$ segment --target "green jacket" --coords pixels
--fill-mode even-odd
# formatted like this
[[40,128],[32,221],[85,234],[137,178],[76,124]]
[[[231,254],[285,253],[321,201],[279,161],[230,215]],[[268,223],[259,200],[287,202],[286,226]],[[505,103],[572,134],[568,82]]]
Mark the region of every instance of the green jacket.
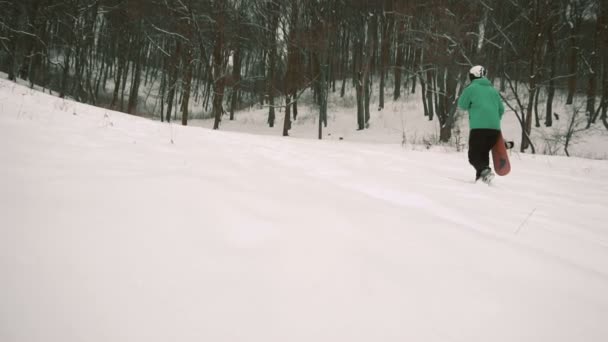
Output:
[[500,95],[487,78],[482,77],[472,81],[470,85],[465,88],[458,101],[459,108],[469,111],[469,125],[470,129],[492,129],[501,130],[501,120],[505,110]]

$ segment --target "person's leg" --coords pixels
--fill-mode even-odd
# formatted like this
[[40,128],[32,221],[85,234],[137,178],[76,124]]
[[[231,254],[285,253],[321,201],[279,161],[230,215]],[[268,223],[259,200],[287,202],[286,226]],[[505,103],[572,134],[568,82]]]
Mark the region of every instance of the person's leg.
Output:
[[489,183],[494,176],[490,167],[490,154],[492,149],[496,143],[500,132],[496,130],[484,129],[479,132],[482,136],[479,141],[483,141],[483,146],[480,147],[480,162],[478,168],[478,174],[477,179],[481,178],[484,182]]
[[476,180],[482,177],[482,173],[487,174],[491,172],[490,163],[490,153],[498,138],[499,131],[491,129],[474,129],[470,131],[469,142],[469,148],[468,155],[470,164],[476,169]]
[[482,169],[490,168],[490,160],[489,156],[491,150],[494,145],[495,139],[493,142],[491,131],[487,130],[483,130],[483,145],[480,149],[480,156]]
[[497,142],[500,131],[488,129],[489,130],[484,130],[484,139],[483,137],[484,142],[482,158],[483,158],[483,167],[491,170],[490,165],[490,154],[492,149]]
[[468,155],[469,163],[475,168],[476,172],[476,180],[480,178],[481,171],[483,170],[484,161],[483,158],[483,152],[486,144],[483,133],[483,130],[478,129],[474,129],[470,131],[469,140],[469,146]]

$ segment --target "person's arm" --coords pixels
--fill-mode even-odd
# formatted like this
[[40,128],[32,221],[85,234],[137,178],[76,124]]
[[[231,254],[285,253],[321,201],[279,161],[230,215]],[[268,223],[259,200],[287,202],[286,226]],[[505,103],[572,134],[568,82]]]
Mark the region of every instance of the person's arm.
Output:
[[461,95],[458,100],[458,107],[464,110],[466,110],[470,109],[469,87],[468,87],[464,89]]
[[505,108],[503,102],[499,93],[497,92],[498,101],[499,105],[499,116],[501,120],[505,111]]

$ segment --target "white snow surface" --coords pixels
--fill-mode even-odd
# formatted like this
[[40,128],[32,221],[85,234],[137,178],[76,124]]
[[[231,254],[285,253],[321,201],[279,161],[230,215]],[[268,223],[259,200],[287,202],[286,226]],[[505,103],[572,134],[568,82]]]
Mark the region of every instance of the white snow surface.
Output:
[[322,141],[211,130],[156,122],[64,100],[1,80],[0,89],[0,342],[19,342],[314,341],[548,341],[608,341],[608,161],[520,154],[512,156],[512,174],[497,178],[492,186],[472,183],[473,170],[467,163],[466,152],[416,151],[396,145],[332,140]]

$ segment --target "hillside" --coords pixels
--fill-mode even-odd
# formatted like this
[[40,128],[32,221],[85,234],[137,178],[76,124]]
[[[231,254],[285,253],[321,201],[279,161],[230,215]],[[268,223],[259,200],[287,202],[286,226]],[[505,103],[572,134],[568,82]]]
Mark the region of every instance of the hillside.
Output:
[[540,155],[514,154],[512,175],[496,179],[494,185],[474,184],[465,153],[446,149],[403,148],[398,141],[380,144],[354,139],[324,141],[222,131],[162,123],[63,100],[0,79],[0,256],[0,341],[9,342],[294,341],[604,341],[608,339],[608,230],[604,220],[608,207],[608,161]]

